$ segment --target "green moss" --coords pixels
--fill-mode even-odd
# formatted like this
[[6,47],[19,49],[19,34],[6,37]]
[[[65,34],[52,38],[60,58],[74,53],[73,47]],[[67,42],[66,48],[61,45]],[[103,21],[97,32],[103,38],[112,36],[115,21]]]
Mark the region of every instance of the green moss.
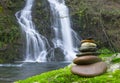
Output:
[[0,8],[0,13],[3,12],[3,9],[1,5]]
[[115,63],[119,63],[120,62],[120,58],[114,58],[111,62]]
[[58,70],[55,70],[48,72],[38,75],[34,76],[24,80],[21,80],[14,83],[119,83],[120,81],[120,70],[116,70],[113,72],[107,72],[102,75],[90,78],[87,78],[81,77],[77,75],[72,74],[70,71],[70,67],[66,67]]
[[0,59],[0,63],[3,63],[3,61],[4,60]]
[[102,48],[100,49],[96,52],[100,53],[100,57],[102,58],[106,57],[110,57],[114,54],[118,54],[113,52],[107,48]]

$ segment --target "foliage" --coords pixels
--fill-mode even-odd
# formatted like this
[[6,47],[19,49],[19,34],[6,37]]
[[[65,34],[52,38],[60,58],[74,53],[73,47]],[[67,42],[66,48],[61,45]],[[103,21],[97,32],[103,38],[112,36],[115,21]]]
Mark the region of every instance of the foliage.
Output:
[[1,5],[0,8],[0,14],[3,10],[2,6]]
[[105,74],[98,76],[90,78],[81,77],[77,75],[72,74],[70,71],[70,67],[66,67],[62,69],[61,69],[48,72],[38,75],[34,76],[24,80],[20,80],[14,83],[119,83],[120,81],[120,70],[116,70],[113,72],[106,72]]
[[107,48],[102,48],[100,49],[96,52],[100,53],[100,56],[103,57],[109,57],[113,55],[115,53],[113,52]]
[[16,19],[14,14],[19,10],[20,10],[20,6],[22,6],[21,4],[24,2],[20,0],[15,1],[17,0],[0,0],[0,63],[11,62],[12,62],[17,58],[20,56],[19,51],[19,50],[21,46],[19,43],[20,43],[21,38],[20,34],[20,30],[17,24]]
[[16,41],[17,43],[20,38],[20,32],[18,27],[14,22],[14,18],[13,17],[9,15],[5,16],[1,14],[0,17],[0,22],[1,20],[0,25],[0,63],[7,62],[15,61],[13,60],[15,59],[17,55],[16,55],[18,51],[19,48],[15,48],[15,46],[14,48]]
[[116,56],[118,55],[116,54],[120,54],[116,52],[116,53],[107,48],[102,48],[100,49],[96,52],[100,53],[99,57],[103,59],[102,60],[106,61],[107,59],[109,62],[110,63],[115,63],[119,62],[119,60]]
[[[120,48],[118,44],[120,44],[120,40],[119,36],[120,36],[119,30],[120,26],[120,8],[120,1],[118,0],[75,0],[69,1],[71,0],[66,0],[66,4],[67,4],[70,10],[70,14],[72,19],[73,24],[73,28],[77,31],[82,38],[85,38],[91,36],[98,42],[99,40],[99,46],[102,47],[112,48],[118,51],[120,51]],[[113,45],[111,46],[110,47],[110,42]],[[105,36],[107,35],[108,37]],[[104,32],[103,30],[104,28]]]
[[115,58],[110,62],[116,63],[120,62],[120,58]]

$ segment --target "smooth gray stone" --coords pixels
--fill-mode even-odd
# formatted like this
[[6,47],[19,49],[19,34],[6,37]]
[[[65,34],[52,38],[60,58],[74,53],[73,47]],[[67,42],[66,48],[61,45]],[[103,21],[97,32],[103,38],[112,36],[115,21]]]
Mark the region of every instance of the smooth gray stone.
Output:
[[74,74],[85,77],[91,77],[100,75],[104,73],[105,71],[106,73],[107,67],[106,63],[102,62],[98,62],[93,64],[87,65],[73,65],[71,68],[71,72]]
[[84,56],[78,57],[73,60],[73,64],[74,63],[78,65],[85,65],[94,63],[102,61],[102,59],[97,56],[91,55],[89,56]]
[[97,50],[97,48],[95,47],[80,47],[79,50],[81,52],[96,52]]
[[82,52],[75,55],[79,57],[81,56],[85,56],[94,55],[96,56],[100,54],[101,53],[93,52]]

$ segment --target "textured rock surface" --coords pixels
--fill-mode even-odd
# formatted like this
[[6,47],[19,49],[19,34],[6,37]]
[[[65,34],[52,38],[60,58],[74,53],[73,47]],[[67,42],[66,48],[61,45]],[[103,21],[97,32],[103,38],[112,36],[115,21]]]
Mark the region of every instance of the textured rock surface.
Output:
[[71,71],[74,75],[75,74],[86,77],[91,77],[96,76],[102,74],[107,70],[107,66],[106,63],[102,62],[98,62],[90,65],[73,65],[71,69]]
[[83,65],[90,64],[102,61],[98,56],[90,55],[88,56],[84,56],[78,57],[73,60],[73,64],[74,63],[78,65]]

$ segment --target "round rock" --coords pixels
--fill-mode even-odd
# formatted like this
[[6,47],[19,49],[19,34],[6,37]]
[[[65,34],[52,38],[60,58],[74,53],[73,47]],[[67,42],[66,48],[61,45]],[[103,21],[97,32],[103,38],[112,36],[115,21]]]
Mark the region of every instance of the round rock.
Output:
[[78,57],[73,60],[73,64],[74,63],[78,65],[85,65],[94,63],[102,61],[102,59],[97,56],[90,55],[88,56],[84,56]]
[[81,52],[75,55],[79,57],[81,56],[85,56],[94,55],[96,56],[100,54],[101,53],[93,52]]
[[106,73],[107,67],[106,63],[102,62],[98,62],[90,65],[75,65],[71,67],[71,72],[74,74],[78,74],[76,75],[87,77],[91,77],[99,75],[104,73],[105,71]]

